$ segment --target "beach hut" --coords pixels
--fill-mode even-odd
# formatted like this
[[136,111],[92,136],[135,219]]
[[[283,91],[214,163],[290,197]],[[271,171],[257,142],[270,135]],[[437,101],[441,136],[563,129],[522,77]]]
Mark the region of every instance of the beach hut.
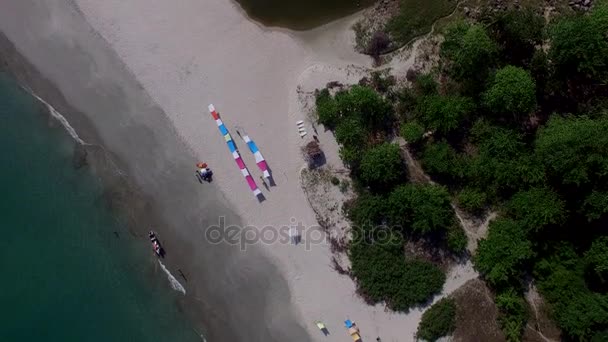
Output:
[[325,163],[325,156],[319,145],[317,141],[311,141],[302,148],[302,152],[307,163],[309,168],[312,169],[320,166]]

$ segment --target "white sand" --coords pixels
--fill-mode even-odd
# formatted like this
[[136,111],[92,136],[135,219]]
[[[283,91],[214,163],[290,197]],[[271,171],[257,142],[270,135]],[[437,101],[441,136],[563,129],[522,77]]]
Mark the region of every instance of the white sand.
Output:
[[[284,30],[267,29],[247,19],[237,5],[225,0],[103,0],[75,0],[83,13],[94,28],[109,42],[150,95],[167,114],[178,132],[197,155],[214,169],[216,182],[246,223],[261,228],[268,225],[278,227],[292,223],[292,218],[308,227],[316,226],[315,217],[299,184],[299,171],[304,164],[299,151],[302,141],[297,133],[295,121],[308,119],[300,107],[296,90],[299,84],[305,92],[324,86],[327,81],[355,82],[360,78],[359,67],[370,67],[371,61],[365,56],[356,54],[352,48],[351,17],[306,33],[294,34]],[[288,279],[294,305],[302,322],[312,337],[321,341],[345,341],[349,339],[343,325],[344,319],[350,318],[359,325],[364,341],[374,341],[377,335],[384,341],[412,341],[421,313],[418,309],[406,315],[386,312],[383,305],[367,306],[355,293],[355,285],[349,278],[339,275],[331,268],[329,247],[319,243],[307,250],[302,246],[274,244],[264,247]],[[268,200],[258,203],[248,188],[207,110],[208,103],[213,103],[221,114],[224,122],[240,146],[244,160]],[[267,192],[258,180],[260,175],[253,158],[236,134],[235,125],[243,127],[256,142],[272,168],[276,186]],[[445,291],[450,292],[476,275],[469,264],[449,276]],[[324,338],[313,323],[317,319],[325,322],[331,334]],[[321,141],[332,139],[329,134],[319,132]],[[307,123],[308,139],[313,133]],[[337,156],[334,150],[329,156]]]

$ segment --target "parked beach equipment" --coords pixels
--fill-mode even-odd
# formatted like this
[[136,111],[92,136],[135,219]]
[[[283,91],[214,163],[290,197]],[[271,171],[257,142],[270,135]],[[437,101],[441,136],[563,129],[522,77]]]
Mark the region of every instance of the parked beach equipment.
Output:
[[223,136],[232,155],[240,170],[242,174],[246,180],[251,190],[256,197],[262,194],[261,191],[257,186],[253,178],[246,167],[242,159],[230,134],[217,113],[213,104],[209,104],[208,108],[211,114],[217,125],[220,132]]

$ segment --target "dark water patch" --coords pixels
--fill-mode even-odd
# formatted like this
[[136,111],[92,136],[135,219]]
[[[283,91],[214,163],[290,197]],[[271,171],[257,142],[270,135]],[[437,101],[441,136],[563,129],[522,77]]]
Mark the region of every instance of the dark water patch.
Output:
[[155,258],[151,255],[147,241],[122,234],[126,229],[104,206],[97,205],[97,199],[103,191],[102,186],[82,164],[75,168],[74,162],[75,142],[59,124],[50,125],[44,107],[4,74],[0,74],[0,158],[3,199],[0,203],[2,218],[0,225],[0,269],[3,273],[3,280],[0,284],[0,302],[2,303],[0,341],[30,341],[41,340],[64,341],[201,341],[199,337],[175,303],[181,295],[170,290]]
[[337,19],[354,13],[374,3],[377,0],[235,0],[245,11],[251,18],[267,26],[275,26],[288,28],[296,30],[305,30],[313,28]]

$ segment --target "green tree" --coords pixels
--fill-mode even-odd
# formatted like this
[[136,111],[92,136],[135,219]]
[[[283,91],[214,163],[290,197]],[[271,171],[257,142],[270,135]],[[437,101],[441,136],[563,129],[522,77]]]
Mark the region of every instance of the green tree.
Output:
[[593,190],[586,198],[583,204],[583,211],[589,221],[597,220],[607,213],[608,213],[608,193],[604,191],[597,190]]
[[565,204],[556,193],[546,188],[533,188],[525,191],[521,191],[514,195],[507,205],[508,210],[512,216],[521,222],[529,229],[534,231],[538,231],[549,225],[558,225],[564,223],[567,216],[565,208]]
[[400,133],[403,138],[410,144],[414,144],[421,141],[424,135],[425,131],[423,126],[416,121],[411,121],[402,125],[400,129]]
[[360,167],[359,178],[367,185],[378,190],[390,188],[404,181],[406,176],[406,170],[404,161],[402,158],[400,149],[398,145],[389,143],[385,143],[372,147],[363,154]]
[[483,97],[485,105],[491,111],[499,115],[513,115],[517,118],[521,114],[527,114],[535,108],[536,104],[535,94],[536,96],[535,82],[527,71],[521,68],[513,66],[507,66],[497,71],[489,88]]
[[466,211],[472,214],[477,214],[481,213],[486,206],[488,199],[486,194],[478,189],[467,187],[462,190],[458,193],[456,198],[459,206]]
[[601,183],[608,175],[608,153],[605,152],[608,145],[608,119],[593,120],[585,117],[575,118],[565,118],[554,115],[548,122],[546,126],[540,129],[535,144],[536,155],[542,160],[550,174],[564,184],[574,184],[578,186],[591,183]]
[[332,97],[327,89],[324,89],[316,95],[316,104],[318,119],[319,122],[328,128],[333,129],[338,122],[339,116],[337,105],[336,101]]
[[334,134],[338,143],[344,146],[351,148],[363,149],[367,142],[367,133],[363,126],[358,118],[350,117],[340,121],[335,128]]
[[516,292],[513,288],[510,288],[505,291],[498,294],[495,300],[498,309],[500,313],[498,319],[501,325],[501,327],[506,336],[508,341],[513,342],[517,342],[521,340],[521,335],[522,333],[528,318],[528,309],[524,298]]
[[505,128],[488,125],[486,121],[480,120],[471,128],[471,137],[473,141],[477,145],[478,151],[468,164],[467,170],[467,178],[479,186],[483,186],[485,192],[491,197],[519,188],[524,184],[531,185],[541,183],[545,180],[545,174],[543,166],[538,160],[529,153],[519,133]]
[[469,83],[469,86],[473,86],[483,83],[487,75],[489,68],[494,64],[497,51],[497,45],[491,40],[483,26],[476,24],[468,24],[464,22],[457,22],[449,27],[445,34],[445,39],[441,46],[440,55],[450,62],[447,66],[449,73],[457,80],[462,82]]
[[427,73],[428,74],[422,74],[417,76],[414,82],[414,88],[418,96],[425,96],[434,95],[438,94],[438,88],[439,86],[432,75]]
[[374,303],[385,301],[388,307],[394,310],[403,311],[414,305],[423,303],[441,290],[445,281],[445,275],[438,267],[428,262],[419,260],[408,260],[404,256],[401,238],[396,235],[389,235],[382,243],[359,240],[350,244],[349,254],[352,265],[352,274],[357,281],[359,292],[370,302]]
[[343,117],[354,117],[359,119],[368,127],[376,129],[389,124],[393,117],[393,110],[391,105],[375,91],[368,87],[355,85],[345,94],[337,99],[339,112],[343,113]]
[[551,40],[549,56],[556,67],[558,75],[562,77],[571,77],[572,73],[577,71],[579,75],[600,81],[605,81],[608,76],[608,37],[606,33],[608,29],[608,5],[601,2],[595,6],[590,15],[578,15],[559,18],[549,29],[549,35]]
[[462,227],[458,223],[454,221],[451,226],[447,229],[446,243],[448,250],[455,254],[459,254],[465,251],[467,247],[468,241],[467,235]]
[[362,193],[357,198],[348,209],[347,213],[350,220],[356,225],[360,227],[363,227],[367,225],[373,225],[380,224],[386,215],[387,206],[386,205],[386,201],[383,197],[366,193]]
[[418,115],[421,121],[425,124],[427,128],[438,131],[439,133],[446,134],[458,128],[462,122],[474,109],[474,103],[470,98],[457,96],[446,96],[432,95],[423,97],[419,102],[417,106]]
[[423,314],[416,333],[416,337],[426,341],[433,342],[444,336],[451,334],[455,330],[456,322],[456,304],[454,300],[450,298],[443,298],[428,309]]
[[453,180],[458,178],[463,175],[462,164],[456,152],[446,141],[443,140],[438,142],[427,144],[423,152],[421,160],[424,170],[432,176],[449,180]]
[[445,188],[437,185],[407,184],[397,188],[389,195],[388,202],[388,212],[391,224],[404,227],[408,227],[413,231],[420,234],[424,234],[436,231],[445,230],[453,223],[454,217],[450,202],[449,194]]
[[526,8],[520,10],[512,9],[505,12],[500,15],[493,26],[496,30],[497,40],[500,44],[502,49],[502,55],[511,63],[519,65],[525,65],[532,58],[537,46],[543,42],[545,20],[541,13],[531,8]]
[[601,281],[603,283],[608,282],[608,236],[602,236],[595,240],[592,244],[590,248],[585,254],[585,260],[586,264],[595,274]]
[[532,242],[526,238],[526,230],[520,223],[508,218],[500,218],[490,222],[489,232],[487,238],[481,240],[478,246],[477,253],[474,258],[475,266],[491,285],[497,287],[501,287],[513,282],[519,280],[523,267],[535,254],[532,248]]

